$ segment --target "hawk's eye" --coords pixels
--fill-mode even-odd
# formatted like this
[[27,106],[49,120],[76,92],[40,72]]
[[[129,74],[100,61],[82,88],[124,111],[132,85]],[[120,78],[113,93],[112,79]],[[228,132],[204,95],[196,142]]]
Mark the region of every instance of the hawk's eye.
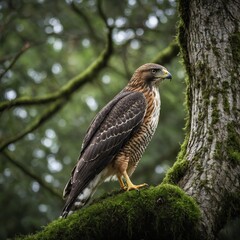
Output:
[[157,71],[156,69],[152,69],[151,71],[153,75],[154,74],[155,75]]

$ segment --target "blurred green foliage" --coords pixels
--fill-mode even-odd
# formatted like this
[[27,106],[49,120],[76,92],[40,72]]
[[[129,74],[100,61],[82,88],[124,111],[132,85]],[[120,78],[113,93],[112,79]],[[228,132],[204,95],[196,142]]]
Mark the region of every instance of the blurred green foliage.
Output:
[[[67,99],[67,103],[44,124],[15,143],[8,145],[4,151],[56,191],[62,192],[63,188],[78,157],[85,132],[95,114],[124,87],[135,69],[141,65],[152,60],[173,41],[176,35],[177,13],[175,0],[120,0],[102,1],[102,10],[107,20],[108,25],[113,28],[112,38],[114,46],[114,51],[108,64],[91,82],[86,84],[71,97]],[[23,96],[36,97],[57,91],[72,78],[86,69],[100,54],[106,43],[107,30],[98,8],[96,0],[60,1],[36,0],[2,0],[0,4],[0,102],[10,101]],[[30,177],[4,155],[0,154],[0,199],[1,203],[0,228],[0,238],[12,237],[16,234],[23,234],[33,232],[59,216],[63,203],[62,199],[49,191],[34,178]],[[167,169],[173,164],[183,138],[184,116],[184,72],[177,56],[168,64],[162,63],[171,73],[173,77],[172,82],[166,81],[160,85],[160,91],[162,103],[160,121],[157,131],[132,178],[134,183],[146,182],[151,185],[156,185],[160,183]],[[16,135],[48,108],[50,104],[12,107],[0,113],[0,144]],[[118,183],[106,183],[98,190],[96,197],[104,192],[119,189]]]

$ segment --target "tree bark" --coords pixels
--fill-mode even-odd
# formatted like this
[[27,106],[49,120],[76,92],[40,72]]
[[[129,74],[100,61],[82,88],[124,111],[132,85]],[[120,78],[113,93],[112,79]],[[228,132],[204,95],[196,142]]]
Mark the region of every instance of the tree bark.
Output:
[[215,239],[219,230],[222,226],[227,218],[228,211],[227,206],[230,207],[234,195],[240,191],[240,120],[239,112],[240,108],[240,69],[239,65],[240,59],[240,6],[239,2],[234,0],[226,1],[217,0],[213,1],[200,1],[196,0],[190,1],[182,1],[178,4],[181,17],[179,31],[179,40],[188,76],[187,104],[189,113],[185,146],[182,150],[182,156],[187,162],[187,169],[183,176],[178,180],[178,184],[185,192],[196,200],[200,207],[202,214],[202,219],[199,229],[203,238],[208,240]]

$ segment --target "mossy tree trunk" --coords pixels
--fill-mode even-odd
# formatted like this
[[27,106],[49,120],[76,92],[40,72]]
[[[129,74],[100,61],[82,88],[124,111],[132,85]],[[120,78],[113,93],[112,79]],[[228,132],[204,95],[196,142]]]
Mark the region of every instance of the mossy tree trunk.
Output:
[[179,3],[179,10],[181,18],[179,30],[179,40],[188,76],[187,102],[189,113],[189,117],[187,125],[187,133],[184,146],[178,160],[185,164],[185,171],[180,178],[175,180],[182,189],[196,200],[200,207],[202,214],[202,219],[199,229],[202,235],[203,239],[215,239],[217,234],[233,207],[233,200],[240,191],[240,70],[240,6],[239,2],[234,0],[224,1],[219,0],[201,1],[196,0],[188,1],[181,0]]

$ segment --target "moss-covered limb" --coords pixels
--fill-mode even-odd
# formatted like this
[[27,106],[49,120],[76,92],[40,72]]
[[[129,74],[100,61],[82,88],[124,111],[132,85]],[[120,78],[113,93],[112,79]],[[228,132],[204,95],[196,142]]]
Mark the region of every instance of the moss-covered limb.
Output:
[[53,195],[61,199],[62,199],[62,194],[58,191],[54,190],[56,189],[52,187],[48,184],[42,179],[37,175],[34,173],[23,164],[16,160],[12,155],[5,151],[4,150],[1,154],[11,163],[24,173],[24,174],[33,179],[39,183],[41,187],[45,189]]
[[152,62],[157,63],[163,65],[167,64],[175,57],[176,57],[179,52],[179,46],[176,40],[173,40],[168,47],[167,47],[160,52],[158,54],[152,61]]
[[107,43],[105,48],[99,56],[86,70],[70,80],[58,91],[52,93],[41,97],[31,98],[33,97],[21,97],[14,100],[2,102],[0,105],[0,112],[12,107],[21,106],[34,105],[38,105],[52,102],[57,100],[58,99],[62,99],[67,97],[73,94],[74,93],[81,87],[86,83],[92,81],[96,78],[96,76],[107,64],[111,56],[113,51],[112,36],[112,30],[111,28],[107,29],[109,30],[107,36]]
[[33,131],[39,127],[43,124],[52,116],[61,109],[64,105],[66,101],[67,100],[59,100],[49,106],[41,115],[37,117],[24,129],[14,136],[8,139],[0,144],[0,152],[2,152],[8,145],[16,142],[21,139],[29,133]]
[[153,187],[144,190],[127,192],[109,197],[94,204],[71,215],[66,219],[59,219],[51,223],[42,230],[34,235],[20,237],[16,239],[29,239],[33,240],[42,239],[69,239],[158,239],[185,239],[199,239],[194,227],[197,225],[200,218],[200,212],[194,200],[188,196],[179,188],[175,186],[167,184],[163,184],[157,187]]

